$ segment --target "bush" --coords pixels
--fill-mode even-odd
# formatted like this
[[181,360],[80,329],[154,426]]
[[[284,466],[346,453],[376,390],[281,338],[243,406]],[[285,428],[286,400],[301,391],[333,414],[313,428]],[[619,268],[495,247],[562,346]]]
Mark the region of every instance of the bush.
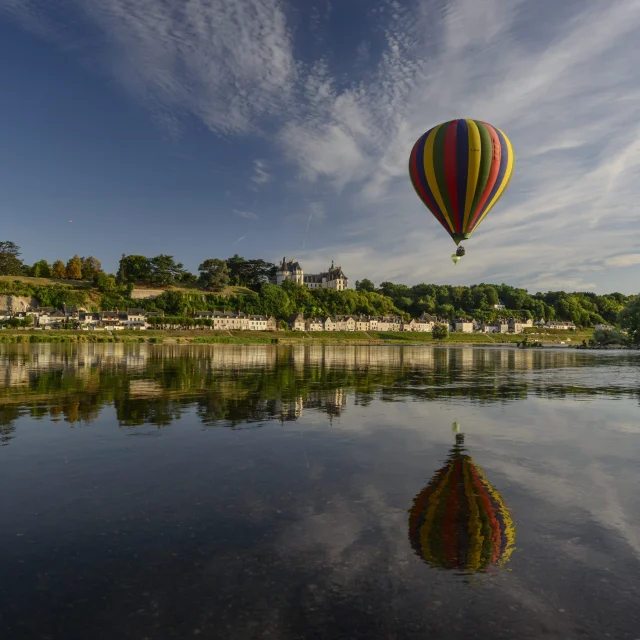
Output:
[[432,330],[432,335],[433,339],[438,340],[444,340],[448,337],[449,331],[448,327],[443,324],[435,324]]
[[595,330],[593,337],[593,343],[600,346],[617,345],[625,346],[629,344],[630,340],[628,336],[616,330]]

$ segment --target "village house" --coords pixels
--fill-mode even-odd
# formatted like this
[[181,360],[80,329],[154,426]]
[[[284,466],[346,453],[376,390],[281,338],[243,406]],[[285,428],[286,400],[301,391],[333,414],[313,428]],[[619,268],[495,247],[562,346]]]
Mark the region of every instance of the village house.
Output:
[[607,331],[611,331],[615,330],[615,327],[611,325],[605,324],[596,324],[594,328],[595,328],[595,330]]
[[575,330],[576,326],[573,322],[563,321],[550,321],[545,324],[546,329],[561,330]]
[[324,329],[323,320],[319,318],[308,318],[305,323],[305,331],[323,331]]
[[377,330],[383,332],[390,332],[401,331],[402,327],[402,323],[401,318],[397,317],[376,317]]
[[145,323],[147,313],[144,309],[136,308],[126,309],[127,318],[127,322],[132,323]]
[[333,320],[330,316],[326,316],[322,319],[323,327],[323,331],[335,331],[335,324]]
[[453,331],[465,333],[473,333],[474,329],[474,322],[469,320],[458,318],[460,319],[456,319],[454,323],[452,323]]
[[525,328],[530,328],[534,325],[531,319],[527,319],[523,320],[510,318],[508,322],[509,326],[509,331],[512,333],[524,333]]
[[356,331],[356,319],[352,316],[336,316],[335,321],[336,326],[334,330],[339,331]]
[[100,313],[96,312],[85,312],[80,312],[78,322],[83,330],[94,329],[100,325]]
[[413,332],[428,332],[432,331],[434,323],[431,321],[427,321],[423,319],[417,318],[419,319],[411,319],[408,321],[402,321],[402,331]]
[[62,311],[67,322],[71,322],[78,321],[79,317],[80,309],[76,306],[70,306],[64,305]]
[[306,325],[304,317],[301,313],[296,313],[298,314],[293,314],[289,317],[288,321],[288,325],[291,330],[298,331],[306,331]]

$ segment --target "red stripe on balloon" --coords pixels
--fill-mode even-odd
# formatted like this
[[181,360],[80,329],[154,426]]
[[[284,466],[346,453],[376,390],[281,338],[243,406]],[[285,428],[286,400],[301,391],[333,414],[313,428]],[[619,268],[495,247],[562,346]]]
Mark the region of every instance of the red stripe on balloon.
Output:
[[497,133],[493,127],[483,122],[487,129],[490,135],[492,143],[492,154],[491,167],[485,188],[476,208],[469,226],[469,232],[472,231],[480,215],[498,177],[501,161],[501,144]]
[[491,542],[492,552],[490,562],[494,564],[500,556],[501,552],[501,544],[500,525],[496,515],[496,510],[489,497],[487,488],[480,478],[476,468],[470,464],[470,469],[473,482],[477,490],[477,496],[481,501],[486,515],[489,521],[489,525],[491,530]]

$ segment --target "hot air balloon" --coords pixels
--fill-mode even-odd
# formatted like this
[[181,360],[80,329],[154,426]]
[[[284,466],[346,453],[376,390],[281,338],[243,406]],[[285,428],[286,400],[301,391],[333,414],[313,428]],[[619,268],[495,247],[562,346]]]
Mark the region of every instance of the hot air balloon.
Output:
[[[414,189],[422,201],[449,234],[457,245],[470,236],[504,193],[511,178],[514,165],[514,156],[511,143],[502,131],[484,122],[468,119],[457,119],[437,125],[422,135],[413,146],[409,161],[409,173]],[[457,253],[458,258],[464,256],[464,247],[461,253]]]
[[449,460],[434,476],[430,483],[414,498],[413,505],[409,512],[409,537],[411,545],[418,556],[432,566],[469,573],[484,571],[491,566],[504,566],[514,549],[515,531],[510,513],[499,494],[486,479],[483,472],[464,451],[464,434],[458,433],[459,425],[454,422],[453,429],[456,434],[456,445],[450,450]]

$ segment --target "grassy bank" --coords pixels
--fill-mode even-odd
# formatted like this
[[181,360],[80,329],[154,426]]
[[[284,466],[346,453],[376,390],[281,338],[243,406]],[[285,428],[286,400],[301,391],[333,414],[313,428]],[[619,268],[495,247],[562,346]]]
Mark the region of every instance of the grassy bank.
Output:
[[[316,343],[337,344],[496,344],[514,344],[522,340],[523,336],[518,334],[510,335],[461,334],[453,333],[444,341],[435,341],[430,333],[388,332],[281,332],[231,331],[220,332],[192,330],[188,331],[134,331],[98,332],[56,330],[46,331],[3,330],[0,334],[0,343],[95,343],[208,344],[308,344]],[[537,340],[545,344],[580,344],[584,339],[588,342],[592,335],[593,331],[581,331],[562,335],[540,333],[528,336],[530,341]]]

